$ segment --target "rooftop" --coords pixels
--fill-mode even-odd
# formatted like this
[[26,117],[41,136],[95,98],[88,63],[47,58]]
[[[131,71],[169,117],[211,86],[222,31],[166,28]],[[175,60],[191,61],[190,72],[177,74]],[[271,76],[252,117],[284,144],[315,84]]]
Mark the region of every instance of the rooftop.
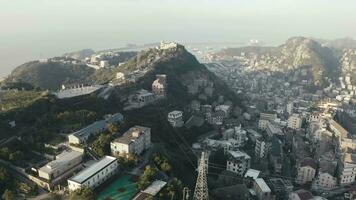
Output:
[[239,151],[228,151],[228,152],[232,157],[237,158],[244,157],[246,159],[251,159],[251,157],[247,154],[245,152]]
[[112,142],[117,143],[129,144],[134,141],[138,138],[144,133],[148,130],[150,130],[151,129],[146,127],[140,126],[134,126],[127,131],[120,137],[116,139]]
[[341,126],[340,124],[335,121],[336,120],[331,119],[330,121],[330,125],[334,127],[339,133],[340,131],[340,133],[342,137],[346,137],[348,135],[348,131]]
[[61,168],[69,162],[78,157],[82,156],[82,153],[77,151],[63,151],[62,153],[56,156],[56,160],[54,160],[48,163],[44,166],[39,169],[39,170],[47,173],[51,173],[52,171],[56,169]]
[[264,180],[263,178],[259,178],[255,179],[255,181],[256,183],[263,192],[271,192],[271,190]]
[[117,162],[117,159],[114,157],[109,156],[105,156],[100,160],[92,165],[83,170],[79,173],[73,177],[68,180],[70,180],[81,184],[94,175],[109,165],[114,162]]
[[253,169],[248,169],[245,175],[245,177],[250,177],[254,179],[254,180],[258,178],[258,177],[261,172],[261,171]]
[[295,193],[299,196],[300,200],[308,200],[313,198],[313,196],[309,191],[302,189],[300,190],[294,191],[294,193]]
[[153,196],[155,196],[167,183],[167,182],[159,180],[155,180],[155,181],[151,183],[151,185],[146,188],[143,192],[144,193],[149,194]]
[[300,166],[301,167],[309,166],[313,168],[314,169],[318,168],[317,167],[317,165],[314,159],[310,158],[306,158],[302,160]]

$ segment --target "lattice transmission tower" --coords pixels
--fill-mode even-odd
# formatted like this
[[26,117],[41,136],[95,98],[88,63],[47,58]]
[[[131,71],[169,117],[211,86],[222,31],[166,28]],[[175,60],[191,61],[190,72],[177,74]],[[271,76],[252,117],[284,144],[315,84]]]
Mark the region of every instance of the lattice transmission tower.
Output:
[[207,177],[207,165],[208,155],[207,153],[203,151],[201,156],[198,168],[198,175],[195,188],[193,200],[208,200],[209,198],[208,192]]

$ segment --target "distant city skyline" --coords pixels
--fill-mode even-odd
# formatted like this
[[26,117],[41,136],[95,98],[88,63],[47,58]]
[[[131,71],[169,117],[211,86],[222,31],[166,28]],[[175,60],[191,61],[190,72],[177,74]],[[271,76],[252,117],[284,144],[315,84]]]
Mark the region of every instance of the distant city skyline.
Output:
[[66,52],[75,51],[85,48],[100,49],[115,48],[123,46],[128,43],[144,44],[164,40],[184,43],[203,42],[247,42],[251,39],[256,39],[271,45],[277,45],[282,43],[288,38],[294,36],[302,36],[329,39],[348,37],[356,38],[355,13],[356,1],[352,0],[334,1],[312,0],[241,0],[237,1],[229,0],[196,0],[192,1],[184,0],[152,0],[148,1],[138,0],[107,0],[103,1],[95,0],[86,0],[85,2],[78,0],[26,0],[0,0],[0,23],[2,27],[0,34],[0,77],[7,75],[15,67],[25,62],[36,59],[61,55]]

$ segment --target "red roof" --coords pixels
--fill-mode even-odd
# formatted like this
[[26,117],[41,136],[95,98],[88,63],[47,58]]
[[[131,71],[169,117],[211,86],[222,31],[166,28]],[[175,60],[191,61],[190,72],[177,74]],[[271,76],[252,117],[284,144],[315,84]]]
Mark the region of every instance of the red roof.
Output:
[[313,196],[310,191],[305,190],[301,189],[303,190],[298,190],[294,192],[299,196],[300,200],[309,200],[313,198]]

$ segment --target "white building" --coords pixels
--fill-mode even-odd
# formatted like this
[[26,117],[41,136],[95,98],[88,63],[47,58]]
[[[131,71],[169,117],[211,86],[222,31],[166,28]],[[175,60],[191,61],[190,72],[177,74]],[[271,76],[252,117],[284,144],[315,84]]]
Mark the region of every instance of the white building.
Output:
[[74,172],[72,171],[76,169],[81,165],[80,164],[82,160],[82,155],[84,155],[80,152],[74,151],[65,151],[60,154],[56,156],[56,159],[48,163],[44,166],[39,169],[38,170],[38,176],[49,181],[56,179],[62,176],[67,176]]
[[244,152],[240,151],[228,151],[228,158],[227,163],[226,170],[235,173],[240,176],[243,176],[248,169],[250,168],[250,164],[251,158],[249,155]]
[[101,68],[105,68],[110,66],[108,61],[107,60],[104,60],[100,61],[100,66]]
[[68,179],[68,186],[70,191],[72,191],[86,187],[93,189],[97,187],[103,183],[118,172],[118,165],[119,167],[118,161],[115,157],[107,156],[105,156],[100,160],[87,168],[83,170],[72,178]]
[[183,118],[183,112],[181,111],[173,111],[169,113],[168,114],[168,120],[173,127],[182,127],[184,123]]
[[317,189],[328,190],[330,190],[336,187],[337,183],[337,180],[335,176],[334,178],[334,175],[336,167],[336,163],[334,163],[327,161],[323,161],[322,163],[321,161],[319,166],[320,166],[319,170],[318,175],[313,184],[313,187]]
[[314,178],[316,174],[316,171],[317,165],[313,159],[309,158],[305,158],[299,165],[297,174],[296,183],[301,184],[305,184],[309,182],[313,181]]
[[86,142],[89,137],[89,136],[99,134],[106,130],[107,130],[107,126],[109,123],[113,123],[122,122],[123,120],[123,115],[119,113],[115,113],[117,114],[110,115],[106,115],[104,120],[97,121],[86,127],[69,135],[68,136],[68,140],[70,144],[81,144]]
[[249,177],[253,179],[254,180],[256,180],[259,176],[261,172],[261,171],[253,169],[248,169],[247,172],[246,172],[244,177],[246,178]]
[[341,185],[345,185],[353,183],[355,181],[356,169],[356,154],[346,153],[342,156],[341,161],[339,164],[339,181]]
[[156,75],[156,79],[157,78],[154,82],[153,80],[152,86],[152,90],[153,94],[154,94],[158,97],[165,97],[166,95],[166,89],[167,85],[166,80],[166,75],[162,74],[158,74],[160,75]]
[[215,112],[217,112],[222,111],[220,112],[224,113],[224,118],[228,118],[230,114],[231,110],[231,106],[227,105],[219,105],[215,107]]
[[116,79],[120,81],[124,81],[125,79],[125,74],[121,72],[117,72],[116,75]]
[[294,114],[290,116],[288,120],[288,126],[287,124],[288,128],[290,128],[296,130],[300,129],[302,125],[302,119],[298,114]]
[[105,86],[101,85],[95,85],[87,86],[79,85],[72,88],[67,88],[63,85],[62,84],[62,89],[56,92],[54,92],[54,94],[58,99],[62,99],[75,97],[79,96],[86,95],[93,93],[103,88]]
[[241,128],[241,125],[239,126],[234,127],[234,131],[233,140],[234,138],[237,142],[237,146],[240,147],[244,146],[244,145],[247,140],[247,132]]
[[271,195],[271,190],[264,180],[263,178],[256,178],[254,182],[253,188],[256,193],[257,199],[260,200],[272,200],[273,198],[272,193]]
[[289,115],[291,115],[293,113],[294,107],[294,102],[289,102],[286,106],[286,110]]
[[151,147],[151,129],[146,127],[140,126],[134,126],[127,131],[120,137],[116,139],[110,144],[111,148],[111,151],[113,155],[123,155],[128,154],[139,155],[144,151]]
[[266,157],[268,150],[269,146],[268,148],[268,143],[261,138],[257,138],[256,141],[255,150],[255,154],[257,157],[258,158],[262,158]]
[[178,46],[178,44],[174,42],[167,42],[161,41],[159,49],[160,48],[162,50],[172,49],[176,49]]

